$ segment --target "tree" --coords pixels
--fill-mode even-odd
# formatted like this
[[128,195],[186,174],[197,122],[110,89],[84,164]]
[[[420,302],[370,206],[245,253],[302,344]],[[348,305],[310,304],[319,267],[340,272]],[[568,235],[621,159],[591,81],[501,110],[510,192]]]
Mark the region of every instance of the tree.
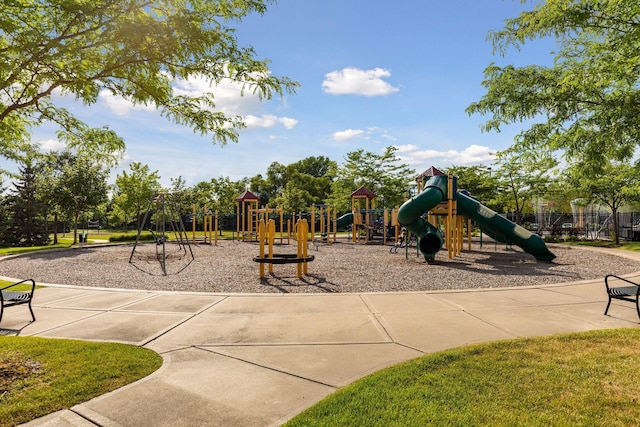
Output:
[[338,210],[345,211],[350,210],[350,194],[361,186],[365,186],[383,200],[384,206],[391,207],[401,205],[404,201],[410,185],[416,173],[405,164],[401,164],[399,159],[396,155],[397,147],[390,146],[381,154],[372,153],[362,149],[347,153],[345,163],[338,170],[336,179],[333,184],[333,191],[328,203],[335,205]]
[[36,169],[40,171],[37,177],[38,179],[39,193],[38,191],[39,198],[47,208],[46,215],[54,214],[54,228],[53,232],[54,238],[53,243],[58,244],[58,226],[60,215],[64,213],[61,204],[61,193],[65,191],[61,186],[60,178],[64,171],[65,165],[73,163],[77,160],[74,154],[67,150],[62,152],[50,152],[39,163]]
[[5,193],[6,189],[3,182],[0,179],[0,245],[2,246],[6,245],[5,239],[9,234],[11,227],[10,223],[11,219],[11,212],[7,204],[7,200],[8,196]]
[[[297,201],[293,204],[299,208],[304,199],[309,203],[305,208],[315,203],[323,203],[332,191],[331,186],[336,174],[337,163],[324,156],[312,156],[288,165],[273,162],[268,168],[264,179],[260,174],[250,179],[250,190],[258,196],[260,205],[281,205],[284,199]],[[289,195],[283,198],[286,190]],[[290,195],[296,194],[295,199]]]
[[481,165],[473,166],[454,166],[447,169],[446,172],[457,176],[457,181],[458,189],[463,189],[467,191],[480,202],[494,210],[498,211],[502,208],[496,202],[499,188],[499,184],[493,171],[492,167],[488,167]]
[[597,168],[593,168],[590,162],[576,162],[567,171],[568,182],[573,186],[581,190],[585,197],[594,202],[599,202],[609,207],[612,213],[615,245],[620,243],[619,237],[618,212],[619,208],[626,203],[640,199],[640,165],[632,165],[626,162],[610,161]]
[[605,0],[596,2],[589,0],[556,0],[540,2],[533,10],[524,12],[517,17],[506,21],[505,28],[489,34],[495,50],[503,56],[512,46],[519,50],[525,42],[540,38],[554,37],[559,47],[552,66],[532,65],[523,67],[490,65],[486,70],[483,84],[487,91],[480,101],[471,104],[467,109],[468,113],[493,114],[483,127],[485,131],[499,131],[502,125],[527,120],[535,122],[517,137],[515,148],[522,153],[543,149],[551,151],[562,150],[570,158],[585,155],[594,162],[605,162],[611,159],[625,160],[632,156],[640,138],[640,68],[637,61],[640,56],[640,3],[633,1]]
[[498,153],[497,167],[493,174],[498,183],[498,190],[495,205],[501,205],[501,210],[505,212],[512,212],[514,216],[514,222],[521,223],[526,208],[530,206],[532,201],[546,194],[550,184],[553,180],[553,175],[557,162],[554,158],[546,156],[520,156],[510,151]]
[[74,224],[74,243],[77,243],[77,233],[80,215],[89,211],[95,208],[106,200],[108,187],[106,181],[108,177],[108,170],[94,160],[83,156],[78,156],[75,160],[64,165],[59,180],[60,190],[59,195],[61,208],[73,218]]
[[129,166],[130,172],[124,171],[120,174],[116,176],[113,201],[112,219],[122,221],[125,225],[132,220],[136,220],[136,228],[140,230],[142,217],[152,196],[160,190],[161,186],[159,182],[160,178],[158,171],[151,172],[148,165],[143,165],[138,162],[132,162]]
[[336,162],[324,156],[311,156],[290,165],[290,167],[294,168],[298,173],[305,174],[318,178],[326,177],[333,178],[336,172],[337,166]]
[[[275,94],[293,93],[298,85],[289,79],[271,76],[267,60],[258,60],[252,47],[240,47],[232,24],[253,13],[264,13],[272,0],[216,0],[204,1],[182,0],[103,0],[83,1],[43,0],[21,1],[4,1],[0,13],[0,113],[0,155],[13,158],[26,147],[32,128],[43,122],[52,122],[60,127],[59,137],[71,147],[83,147],[91,151],[112,153],[124,149],[123,141],[112,131],[105,127],[92,128],[55,103],[55,93],[71,94],[86,105],[95,104],[101,91],[121,96],[137,104],[154,105],[167,119],[189,127],[202,134],[212,134],[214,142],[238,141],[237,129],[244,126],[241,117],[229,117],[215,108],[215,85],[225,79],[235,82],[263,99],[269,99]],[[173,82],[197,77],[212,84],[213,89],[200,95],[188,96],[174,90]]]
[[294,181],[289,181],[285,187],[275,199],[275,204],[278,206],[282,206],[284,211],[289,212],[301,212],[310,210],[310,206],[314,204],[314,200],[309,192],[295,185]]
[[37,195],[37,181],[34,165],[27,161],[20,169],[20,180],[14,183],[12,194],[6,197],[4,201],[4,209],[9,213],[8,218],[8,227],[5,228],[3,236],[1,238],[3,245],[8,246],[34,246],[45,245],[49,240],[45,222],[42,217],[44,207]]
[[336,162],[324,156],[311,156],[292,164],[287,167],[289,179],[286,186],[291,191],[295,187],[309,194],[312,203],[317,204],[322,204],[329,198],[332,192],[332,184],[336,176],[338,167]]
[[244,190],[247,184],[245,180],[233,181],[228,177],[223,177],[219,178],[213,178],[210,182],[212,186],[214,196],[211,204],[209,205],[212,210],[217,210],[220,212],[224,212],[228,213],[235,212],[236,204],[236,199]]
[[171,186],[169,190],[172,196],[172,204],[179,214],[188,214],[193,212],[194,196],[193,189],[186,186],[186,181],[180,176],[177,178],[170,178]]

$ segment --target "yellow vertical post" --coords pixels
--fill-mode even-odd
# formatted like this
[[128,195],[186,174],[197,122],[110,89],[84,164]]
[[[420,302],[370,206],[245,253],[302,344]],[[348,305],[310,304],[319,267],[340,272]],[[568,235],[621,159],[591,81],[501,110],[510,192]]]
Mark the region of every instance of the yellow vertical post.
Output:
[[279,207],[280,217],[279,231],[280,237],[280,241],[281,245],[283,243],[284,235],[284,210],[282,206]]
[[208,241],[209,245],[213,245],[212,231],[213,229],[213,214],[211,210],[209,208],[209,210],[205,207],[206,214],[207,218]]
[[235,204],[237,205],[236,210],[237,210],[236,221],[236,233],[237,233],[239,237],[241,232],[240,228],[240,224],[242,215],[241,206],[241,202],[239,201]]
[[[303,225],[304,233],[305,237],[304,239],[304,243],[302,249],[303,249],[303,253],[302,254],[303,258],[307,258],[308,251],[308,247],[306,243],[306,238],[308,226],[305,221]],[[308,273],[307,266],[307,262],[303,262],[303,274],[307,274]]]
[[[300,220],[296,223],[297,235],[298,236],[297,243],[297,258],[307,258],[307,249],[308,227],[306,220]],[[297,268],[298,278],[301,278],[303,273],[307,275],[307,262],[297,263]]]
[[[298,220],[296,224],[297,242],[297,257],[302,259],[302,254],[303,252],[302,247],[307,245],[306,240],[303,240],[302,225],[302,220]],[[297,273],[299,279],[302,275],[302,267],[299,262],[297,265]]]
[[[274,254],[273,250],[275,234],[275,222],[273,219],[269,219],[271,220],[268,220],[268,258],[272,259]],[[272,274],[273,272],[273,264],[269,262],[269,273]]]
[[196,210],[196,206],[194,203],[193,206],[192,227],[192,244],[195,244],[196,222],[197,216]]
[[468,250],[471,251],[471,223],[472,225],[471,219],[467,219],[467,234]]
[[322,236],[324,235],[325,229],[325,222],[324,218],[325,210],[321,205],[319,213],[320,219],[320,230],[319,228],[320,239],[322,242]]
[[[265,231],[265,225],[263,221],[262,220],[259,224],[258,230],[259,248],[259,256],[262,260],[263,259],[265,255],[264,239]],[[260,262],[262,263],[259,263],[259,267],[260,277],[263,278],[264,276],[264,263]]]
[[335,207],[333,210],[333,242],[336,243],[337,239],[337,210]]
[[312,205],[310,223],[310,228],[311,240],[312,242],[315,241],[315,213],[316,213],[315,209],[315,205]]
[[215,218],[214,237],[214,243],[217,247],[218,234],[219,222],[219,214],[217,210],[215,212]]
[[[203,244],[207,244],[208,227],[209,225],[208,220],[208,216],[207,207],[205,204],[203,211]],[[209,244],[211,243],[210,241]]]

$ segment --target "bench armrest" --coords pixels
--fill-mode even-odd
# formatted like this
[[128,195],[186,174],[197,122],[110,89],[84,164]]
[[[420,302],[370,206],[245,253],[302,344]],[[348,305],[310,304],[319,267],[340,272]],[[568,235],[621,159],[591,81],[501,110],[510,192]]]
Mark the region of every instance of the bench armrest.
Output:
[[627,283],[636,286],[636,295],[640,295],[640,284],[619,276],[611,274],[605,276],[605,285],[608,293],[611,288],[609,284],[609,278],[613,278]]

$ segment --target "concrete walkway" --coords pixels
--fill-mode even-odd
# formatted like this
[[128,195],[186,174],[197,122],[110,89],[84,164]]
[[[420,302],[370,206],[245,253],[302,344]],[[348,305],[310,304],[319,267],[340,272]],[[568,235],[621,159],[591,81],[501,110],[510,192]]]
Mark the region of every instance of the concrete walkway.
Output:
[[56,286],[36,290],[34,311],[38,320],[31,324],[28,310],[23,306],[8,309],[0,327],[0,334],[124,342],[153,349],[164,357],[164,365],[149,377],[92,400],[28,423],[32,426],[277,426],[342,387],[370,373],[424,354],[480,342],[597,329],[640,326],[633,303],[614,302],[607,317],[603,315],[607,299],[603,279],[557,285],[521,288],[413,293],[280,295],[179,293],[169,292],[122,291]]

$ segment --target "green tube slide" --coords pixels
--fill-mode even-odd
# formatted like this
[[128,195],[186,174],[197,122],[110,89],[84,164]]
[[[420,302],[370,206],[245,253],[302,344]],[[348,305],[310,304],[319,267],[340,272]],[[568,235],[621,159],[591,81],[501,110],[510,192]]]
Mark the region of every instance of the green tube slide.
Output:
[[342,230],[353,224],[353,213],[350,212],[336,219],[336,229],[338,230]]
[[[548,250],[542,238],[507,219],[463,193],[457,192],[457,213],[475,221],[483,232],[498,241],[517,245],[540,261],[550,262],[555,258],[554,254]],[[398,211],[398,222],[419,237],[419,248],[427,261],[431,263],[443,244],[443,238],[441,233],[438,229],[423,218],[423,214],[434,208],[442,201],[447,199],[448,189],[448,176],[433,176],[427,182],[425,188],[420,194],[404,203]]]
[[457,195],[457,209],[458,213],[475,221],[483,232],[498,241],[519,246],[526,252],[534,256],[539,261],[550,262],[556,257],[546,246],[542,238],[507,219],[497,214],[497,213],[468,196],[459,192]]
[[430,178],[422,192],[415,197],[405,202],[400,208],[398,212],[398,222],[419,238],[419,248],[425,259],[429,263],[433,261],[437,253],[442,247],[444,240],[440,230],[423,218],[422,215],[435,207],[443,200],[447,199],[448,180],[448,176],[435,176]]

